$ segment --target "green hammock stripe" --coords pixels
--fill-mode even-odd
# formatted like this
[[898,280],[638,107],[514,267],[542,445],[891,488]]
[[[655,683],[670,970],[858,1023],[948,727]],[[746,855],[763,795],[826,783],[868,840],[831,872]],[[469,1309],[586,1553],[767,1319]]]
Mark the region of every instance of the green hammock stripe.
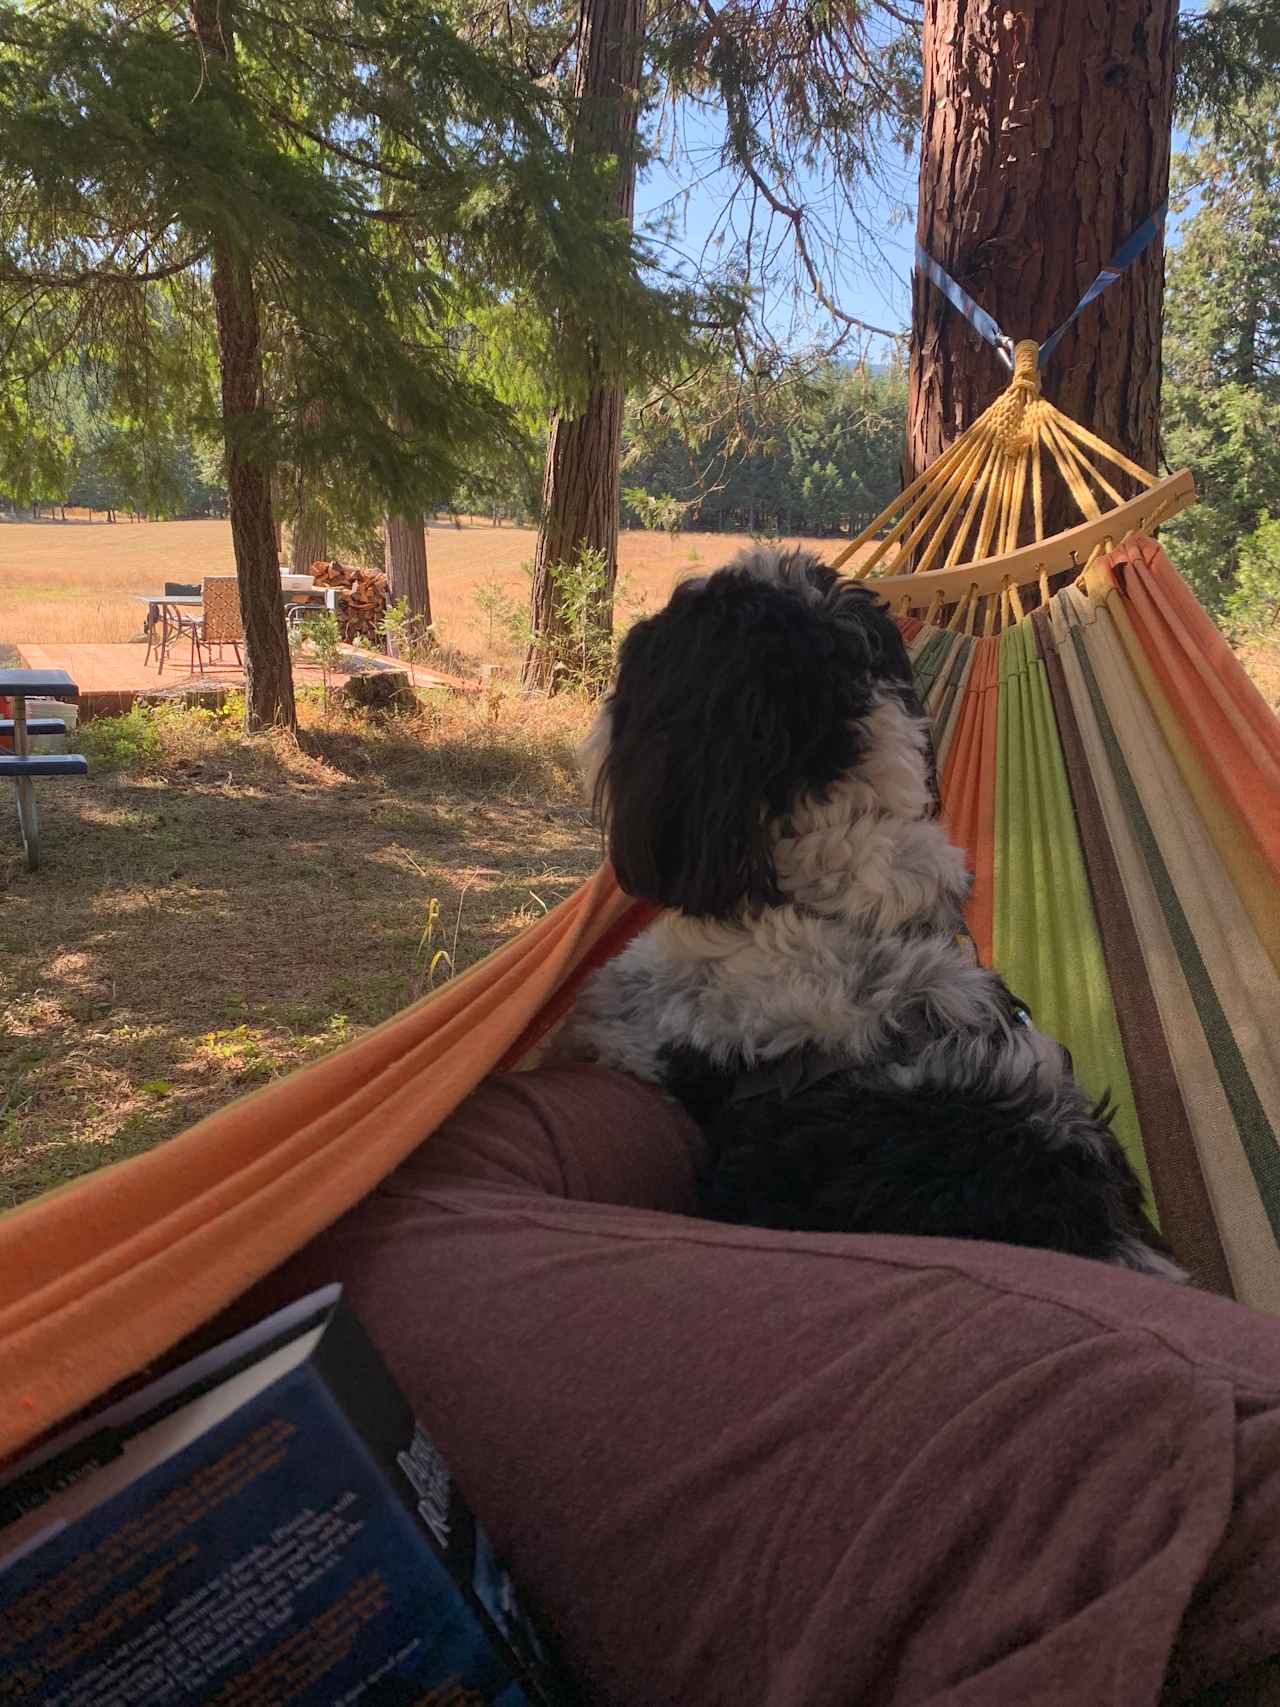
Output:
[[1095,1097],[1109,1091],[1118,1106],[1113,1128],[1148,1190],[1150,1181],[1046,674],[1030,624],[1013,625],[1000,637],[1000,677],[997,712],[997,766],[994,859],[993,960],[1015,993],[1029,1004],[1037,1027],[1060,1039],[1071,1051],[1080,1082]]
[[913,670],[916,687],[921,702],[926,700],[934,685],[954,641],[955,636],[945,630],[934,630],[928,637],[914,661]]
[[1081,727],[1081,708],[1073,697],[1048,609],[1031,615],[1052,700],[1096,917],[1158,1213],[1163,1231],[1200,1282],[1229,1297],[1234,1289],[1194,1136],[1138,930]]
[[1280,1147],[1218,997],[1198,943],[1177,894],[1109,716],[1106,703],[1093,670],[1082,630],[1072,629],[1072,638],[1118,789],[1137,838],[1222,1085],[1270,1225],[1280,1243]]
[[968,655],[974,643],[971,638],[951,634],[954,645],[954,657],[949,677],[944,690],[941,702],[935,711],[935,719],[940,730],[945,732],[958,708],[960,685],[965,678]]

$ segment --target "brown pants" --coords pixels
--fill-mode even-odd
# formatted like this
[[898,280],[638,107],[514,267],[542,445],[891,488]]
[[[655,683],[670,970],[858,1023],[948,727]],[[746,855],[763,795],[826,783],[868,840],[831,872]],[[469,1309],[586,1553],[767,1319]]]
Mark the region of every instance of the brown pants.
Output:
[[492,1080],[374,1194],[244,1302],[247,1312],[337,1278],[531,1599],[549,1615],[593,1701],[648,1707],[850,1707],[889,1702],[955,1707],[1099,1706],[1272,1697],[1209,1688],[1280,1652],[1280,1323],[1206,1295],[1075,1259],[978,1243],[765,1233],[694,1220],[698,1134],[658,1093],[603,1070],[559,1068]]

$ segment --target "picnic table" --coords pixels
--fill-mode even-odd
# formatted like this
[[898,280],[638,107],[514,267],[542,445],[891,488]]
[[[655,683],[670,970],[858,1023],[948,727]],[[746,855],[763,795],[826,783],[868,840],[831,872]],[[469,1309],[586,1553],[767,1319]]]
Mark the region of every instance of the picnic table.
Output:
[[34,778],[87,775],[87,762],[81,754],[31,754],[29,742],[32,737],[66,734],[65,720],[57,718],[27,718],[26,701],[31,698],[76,699],[78,687],[68,674],[62,670],[0,669],[0,700],[9,702],[13,716],[0,719],[0,736],[12,742],[12,751],[0,751],[0,777],[11,777],[16,785],[18,821],[29,871],[37,869],[39,862],[39,820],[33,784]]

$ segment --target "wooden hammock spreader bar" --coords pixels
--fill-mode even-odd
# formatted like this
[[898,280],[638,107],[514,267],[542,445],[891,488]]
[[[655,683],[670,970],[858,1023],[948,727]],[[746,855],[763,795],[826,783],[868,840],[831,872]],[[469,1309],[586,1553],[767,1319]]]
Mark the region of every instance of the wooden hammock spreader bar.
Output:
[[[980,620],[987,635],[1025,613],[1017,588],[1038,582],[1042,600],[1053,576],[1082,569],[1096,547],[1138,531],[1150,531],[1195,500],[1194,482],[1186,470],[1162,481],[1055,408],[1040,392],[1039,346],[1028,339],[1016,345],[1011,383],[962,435],[833,559],[833,567],[873,581],[896,610],[927,609],[936,617],[944,605],[952,605],[951,625],[970,633],[979,619],[980,600],[989,600]],[[1076,527],[1044,539],[1043,458],[1056,466],[1083,520]],[[1126,502],[1113,479],[1125,475],[1146,489]],[[1020,546],[1029,526],[1031,541]],[[1109,478],[1103,463],[1118,472]]]
[[999,593],[1007,580],[1014,589],[1085,566],[1091,552],[1109,538],[1117,544],[1132,531],[1147,533],[1196,501],[1194,478],[1187,469],[1158,482],[1126,503],[1076,527],[999,556],[920,574],[871,577],[869,583],[892,604],[904,593],[910,595],[911,608],[953,603],[974,588],[974,598]]

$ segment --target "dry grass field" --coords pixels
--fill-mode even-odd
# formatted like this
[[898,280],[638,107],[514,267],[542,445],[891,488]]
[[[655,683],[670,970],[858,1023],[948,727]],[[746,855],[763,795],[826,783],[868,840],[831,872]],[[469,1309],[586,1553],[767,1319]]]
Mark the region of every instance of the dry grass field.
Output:
[[[108,524],[100,518],[92,523],[81,520],[1,523],[0,528],[0,643],[117,642],[131,639],[140,631],[142,611],[131,595],[160,589],[166,581],[197,581],[205,574],[234,572],[229,523],[210,521]],[[513,644],[499,621],[491,624],[476,597],[477,589],[498,588],[519,608],[527,601],[528,581],[521,567],[533,557],[535,532],[468,519],[460,528],[448,521],[430,524],[428,547],[433,616],[444,643],[480,662],[509,662],[514,656]],[[623,534],[620,551],[623,612],[659,608],[678,576],[721,564],[748,542],[743,535],[691,534],[669,541],[664,535],[630,530]]]

